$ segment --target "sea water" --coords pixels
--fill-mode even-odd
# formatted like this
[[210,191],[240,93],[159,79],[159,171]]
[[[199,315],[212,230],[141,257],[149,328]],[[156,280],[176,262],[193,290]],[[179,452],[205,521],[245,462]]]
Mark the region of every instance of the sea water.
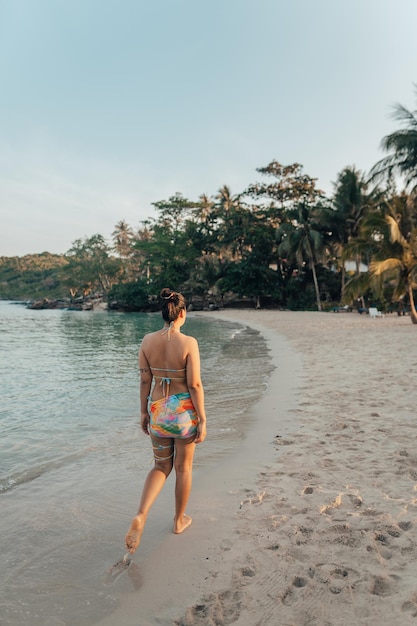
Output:
[[[138,350],[144,334],[162,327],[161,314],[127,314],[57,310],[33,311],[18,303],[0,302],[0,552],[3,558],[0,573],[0,624],[41,626],[65,624],[92,624],[119,604],[116,589],[108,593],[106,572],[116,544],[121,546],[126,525],[134,513],[143,480],[152,463],[152,453],[149,440],[139,429]],[[182,332],[197,337],[200,348],[209,435],[205,443],[196,449],[195,471],[208,469],[237,446],[245,434],[244,411],[260,397],[266,386],[271,363],[265,340],[259,332],[246,326],[190,313]],[[158,520],[147,540],[148,550],[157,540]]]

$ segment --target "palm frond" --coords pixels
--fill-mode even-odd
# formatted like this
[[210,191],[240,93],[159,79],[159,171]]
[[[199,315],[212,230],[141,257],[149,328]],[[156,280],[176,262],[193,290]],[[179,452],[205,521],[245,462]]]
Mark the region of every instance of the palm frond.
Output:
[[369,289],[371,280],[371,276],[369,272],[363,272],[365,273],[356,274],[346,283],[344,291],[344,297],[347,302],[353,302],[357,298],[365,294]]
[[381,261],[372,261],[370,264],[370,273],[375,276],[401,271],[403,265],[400,259],[393,258],[389,258]]
[[401,246],[406,247],[408,243],[401,232],[398,222],[390,215],[387,215],[386,218],[390,231],[390,238],[393,243],[399,243]]
[[396,120],[405,122],[412,127],[414,126],[417,130],[417,120],[416,113],[411,111],[401,104],[397,103],[394,107],[394,110],[392,116]]
[[385,152],[392,152],[376,163],[370,172],[370,180],[373,181],[392,177],[393,173],[397,173],[404,177],[406,187],[411,187],[414,191],[417,187],[417,112],[410,111],[402,105],[398,104],[394,107],[393,117],[397,120],[401,122],[404,127],[388,135],[382,139],[381,146]]

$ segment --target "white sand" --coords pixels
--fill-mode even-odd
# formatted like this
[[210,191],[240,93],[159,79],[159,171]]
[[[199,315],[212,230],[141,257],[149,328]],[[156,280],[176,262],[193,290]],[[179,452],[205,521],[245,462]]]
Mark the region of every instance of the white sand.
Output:
[[129,572],[133,582],[136,576],[135,592],[124,595],[120,609],[101,624],[203,626],[234,624],[241,626],[355,626],[359,624],[385,626],[415,624],[417,620],[417,454],[416,439],[417,377],[417,330],[408,317],[389,316],[375,320],[353,313],[324,313],[232,310],[207,314],[240,322],[264,331],[277,368],[271,376],[268,393],[242,418],[254,421],[241,450],[222,461],[208,476],[202,471],[196,475],[189,512],[195,518],[192,526],[181,536],[166,534],[150,557],[140,563],[140,547]]

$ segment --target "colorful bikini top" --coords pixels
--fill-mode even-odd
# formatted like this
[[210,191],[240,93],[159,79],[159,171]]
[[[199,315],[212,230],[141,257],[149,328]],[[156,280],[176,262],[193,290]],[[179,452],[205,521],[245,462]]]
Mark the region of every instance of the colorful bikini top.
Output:
[[[185,376],[162,376],[156,375],[152,372],[155,379],[160,379],[160,383],[162,386],[162,391],[165,396],[167,396],[169,391],[169,386],[172,380],[185,380]],[[185,372],[187,368],[175,369],[169,369],[149,366],[151,370],[158,370],[164,372]]]

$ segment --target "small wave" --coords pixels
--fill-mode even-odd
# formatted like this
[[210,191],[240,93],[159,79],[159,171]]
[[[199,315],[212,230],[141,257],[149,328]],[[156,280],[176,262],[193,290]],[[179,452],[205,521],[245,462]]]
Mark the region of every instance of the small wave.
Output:
[[44,462],[29,468],[14,473],[6,477],[0,478],[0,494],[11,490],[20,485],[31,482],[48,472],[56,470],[70,463],[83,457],[86,453],[91,452],[91,448],[88,450],[80,451],[60,458]]
[[230,340],[232,340],[242,333],[244,333],[248,328],[249,327],[245,326],[242,325],[241,327],[233,329],[230,335]]

